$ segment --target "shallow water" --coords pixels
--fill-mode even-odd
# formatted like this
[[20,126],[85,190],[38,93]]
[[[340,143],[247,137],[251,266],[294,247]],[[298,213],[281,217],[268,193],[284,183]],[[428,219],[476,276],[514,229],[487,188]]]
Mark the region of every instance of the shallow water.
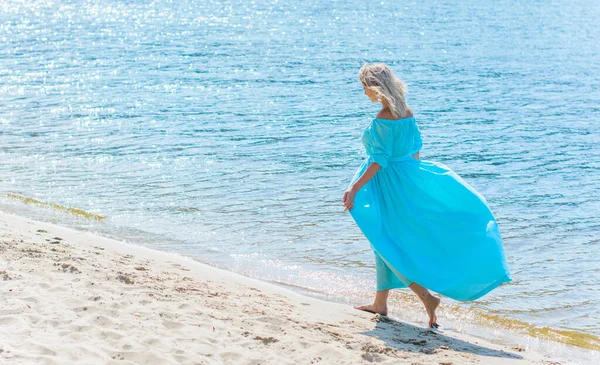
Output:
[[486,197],[499,221],[514,282],[503,286],[474,303],[456,304],[455,321],[476,321],[471,313],[487,313],[508,326],[503,318],[600,336],[600,187],[600,89],[600,26],[600,2],[577,0],[550,3],[521,1],[440,1],[429,3],[303,1],[292,4],[274,1],[157,1],[149,4],[125,1],[13,1],[0,3],[0,194],[17,194],[107,217],[100,222],[23,204],[22,199],[0,197],[0,208],[29,216],[112,235],[155,248],[182,253],[217,266],[346,300],[367,299],[374,287],[374,262],[367,242],[340,205],[342,193],[364,154],[359,134],[378,110],[364,95],[356,74],[363,62],[388,62],[409,85],[409,100],[424,136],[423,159],[441,161],[454,169]]

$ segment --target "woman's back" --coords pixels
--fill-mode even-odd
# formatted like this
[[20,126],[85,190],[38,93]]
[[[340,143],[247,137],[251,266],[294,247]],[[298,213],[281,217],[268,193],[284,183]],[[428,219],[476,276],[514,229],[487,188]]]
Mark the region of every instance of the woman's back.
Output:
[[399,119],[388,119],[376,118],[371,123],[364,131],[362,137],[362,141],[365,146],[368,155],[376,162],[383,167],[386,167],[389,162],[409,156],[419,151],[422,145],[421,133],[417,125],[414,117]]

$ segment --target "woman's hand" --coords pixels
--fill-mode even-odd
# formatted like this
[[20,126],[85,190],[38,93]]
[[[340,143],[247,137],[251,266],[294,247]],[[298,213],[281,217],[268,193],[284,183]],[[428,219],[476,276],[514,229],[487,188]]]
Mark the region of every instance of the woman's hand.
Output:
[[342,205],[346,208],[343,210],[351,210],[354,205],[354,199],[357,192],[381,169],[380,165],[374,162],[372,162],[354,184],[345,191],[343,197],[343,203]]
[[350,187],[344,192],[343,197],[343,204],[341,204],[345,207],[344,211],[353,209],[354,204],[354,200],[356,192],[352,187]]

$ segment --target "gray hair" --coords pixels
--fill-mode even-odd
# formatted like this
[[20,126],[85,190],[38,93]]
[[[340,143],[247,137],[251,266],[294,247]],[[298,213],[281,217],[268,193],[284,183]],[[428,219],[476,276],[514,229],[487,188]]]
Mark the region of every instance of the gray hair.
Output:
[[405,117],[409,108],[405,100],[404,96],[407,92],[407,87],[405,83],[400,80],[386,64],[381,63],[369,64],[367,63],[361,67],[359,74],[359,78],[364,87],[374,91],[379,99],[385,103],[389,108],[394,117]]

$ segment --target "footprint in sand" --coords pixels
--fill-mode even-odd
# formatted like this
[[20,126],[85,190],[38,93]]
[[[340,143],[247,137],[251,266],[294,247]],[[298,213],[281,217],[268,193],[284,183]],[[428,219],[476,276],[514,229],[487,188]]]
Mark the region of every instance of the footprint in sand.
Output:
[[171,321],[163,321],[163,326],[170,330],[175,329],[179,329],[185,326],[186,325],[179,322]]

